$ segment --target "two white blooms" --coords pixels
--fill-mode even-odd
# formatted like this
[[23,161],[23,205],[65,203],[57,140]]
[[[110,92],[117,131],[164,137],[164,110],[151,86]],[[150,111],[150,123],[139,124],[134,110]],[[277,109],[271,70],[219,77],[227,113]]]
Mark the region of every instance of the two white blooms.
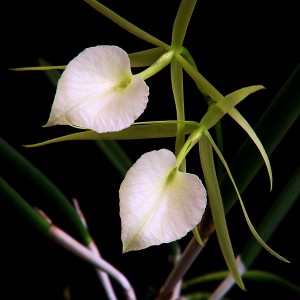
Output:
[[[178,167],[175,155],[167,149],[155,150],[142,155],[127,173],[120,187],[119,193],[120,199],[120,215],[121,219],[123,251],[138,250],[154,245],[171,242],[181,238],[194,228],[200,222],[207,203],[206,191],[200,179],[195,175],[178,171]],[[55,125],[68,125],[100,132],[107,132],[118,131],[131,126],[134,122],[144,111],[148,103],[149,88],[143,79],[132,74],[128,54],[118,46],[97,46],[87,48],[70,62],[62,74],[57,86],[56,94],[48,122],[45,127]]]

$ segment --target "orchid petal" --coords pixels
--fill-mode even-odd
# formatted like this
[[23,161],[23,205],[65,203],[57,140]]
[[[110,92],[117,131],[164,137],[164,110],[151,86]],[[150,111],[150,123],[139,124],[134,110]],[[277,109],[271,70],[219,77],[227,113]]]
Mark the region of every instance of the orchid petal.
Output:
[[58,82],[56,94],[48,122],[44,127],[55,125],[71,125],[76,127],[89,129],[99,132],[105,132],[118,131],[128,127],[142,114],[146,107],[148,101],[149,89],[144,80],[131,74],[130,61],[126,52],[117,46],[96,46],[87,48],[71,61],[67,66]]
[[123,244],[123,252],[143,249],[153,245],[157,245],[174,241],[183,237],[197,225],[200,221],[204,212],[207,202],[206,191],[199,177],[193,174],[179,172],[177,168],[175,155],[170,151],[162,148],[161,150],[148,152],[140,157],[127,173],[120,187],[120,211],[122,232],[121,237]]

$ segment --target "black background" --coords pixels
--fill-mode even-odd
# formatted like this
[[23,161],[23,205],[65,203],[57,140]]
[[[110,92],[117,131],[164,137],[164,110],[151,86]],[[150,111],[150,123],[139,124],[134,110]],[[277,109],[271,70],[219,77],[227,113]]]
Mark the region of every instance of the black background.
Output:
[[[55,65],[65,65],[86,47],[102,44],[118,45],[129,53],[149,48],[148,44],[131,35],[98,13],[82,1],[10,1],[1,10],[1,97],[0,124],[1,136],[34,164],[59,187],[69,199],[76,197],[88,221],[91,232],[103,256],[123,272],[135,288],[139,299],[143,299],[149,289],[157,289],[162,284],[170,269],[167,257],[167,246],[152,247],[143,251],[121,254],[118,190],[122,178],[92,142],[67,142],[39,148],[27,149],[21,145],[38,142],[75,131],[66,127],[41,128],[48,119],[55,91],[44,74],[39,72],[13,72],[7,70],[13,67],[36,66],[40,57]],[[265,1],[212,1],[204,0],[197,3],[184,44],[194,57],[202,74],[224,95],[246,85],[261,84],[267,88],[245,101],[237,107],[253,126],[299,62],[299,28],[296,3],[292,0],[277,3]],[[42,236],[19,218],[4,203],[0,203],[2,234],[1,257],[1,299],[63,299],[63,291],[70,286],[73,299],[106,299],[92,268]],[[274,174],[274,191],[268,192],[268,176],[263,169],[246,192],[244,198],[250,217],[256,225],[289,176],[299,164],[299,146],[296,140],[300,133],[298,121],[270,158]],[[130,1],[101,1],[106,5],[136,25],[167,43],[171,42],[172,25],[180,1]],[[299,206],[297,202],[268,243],[271,247],[290,260],[291,264],[282,263],[263,250],[252,267],[274,272],[299,285],[299,277],[294,275],[300,267],[298,237],[298,216]],[[151,120],[176,119],[172,97],[168,69],[147,81],[150,88],[150,102],[140,120]],[[214,236],[206,248],[186,277],[226,268]],[[8,172],[2,175],[34,206],[38,206],[63,228],[67,225],[58,217],[49,203],[44,203],[31,188]],[[240,208],[236,206],[228,217],[228,224],[235,252],[242,250],[250,235]],[[164,147],[174,149],[174,139],[161,140],[120,142],[133,162],[145,152]],[[263,291],[274,297],[285,290],[277,285],[246,282],[248,293],[233,288],[229,296],[233,299],[253,299],[259,297]],[[246,135],[229,118],[224,120],[225,130],[225,157],[230,160]],[[187,119],[196,121],[201,118],[205,105],[190,79],[186,78]],[[196,159],[188,165],[188,171],[198,173],[200,165]],[[182,240],[183,247],[189,239],[189,235]],[[288,299],[297,298],[290,291]],[[214,289],[215,283],[207,288]]]

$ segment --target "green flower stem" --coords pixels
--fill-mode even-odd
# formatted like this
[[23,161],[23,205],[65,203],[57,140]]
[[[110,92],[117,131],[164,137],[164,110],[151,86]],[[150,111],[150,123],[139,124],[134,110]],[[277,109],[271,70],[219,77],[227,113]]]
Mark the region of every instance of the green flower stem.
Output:
[[182,45],[184,38],[186,34],[187,28],[197,0],[182,0],[179,8],[173,25],[172,38],[172,49],[180,49]]
[[177,161],[177,166],[180,166],[189,152],[193,147],[195,145],[199,142],[202,136],[205,129],[204,127],[200,127],[196,129],[190,134],[190,135],[181,149],[176,159]]
[[[189,51],[184,47],[181,47],[180,51],[179,49],[179,52],[184,59],[196,70],[198,70],[196,63],[193,58]],[[216,133],[216,145],[217,143],[219,149],[222,151],[223,147],[223,142],[222,131],[221,120],[219,120],[219,122],[214,126]],[[222,164],[218,159],[217,164],[217,170],[218,178],[220,178],[223,173],[223,171],[224,169]],[[206,98],[209,106],[210,105],[214,102],[208,100],[211,98]]]
[[0,197],[7,202],[9,206],[13,208],[18,215],[18,216],[23,218],[30,224],[36,228],[37,230],[46,235],[49,230],[51,226],[45,219],[43,216],[42,216],[26,202],[22,196],[18,193],[0,176]]
[[28,184],[31,188],[36,190],[36,192],[41,192],[44,198],[50,200],[52,204],[57,205],[58,211],[62,213],[65,219],[72,225],[80,239],[87,246],[92,240],[88,232],[83,226],[81,221],[74,208],[68,200],[54,184],[40,171],[18,152],[5,141],[4,139],[0,138],[0,159],[3,172],[5,166],[8,166],[10,172],[14,171],[18,177],[20,174],[24,183]]
[[174,56],[174,52],[170,50],[162,55],[159,59],[146,69],[140,73],[133,75],[139,77],[145,80],[154,75],[160,71],[168,65],[172,60]]
[[136,26],[129,22],[125,19],[114,12],[102,4],[95,0],[82,0],[88,4],[100,13],[121,27],[127,31],[141,39],[154,45],[162,48],[166,50],[170,50],[170,46]]

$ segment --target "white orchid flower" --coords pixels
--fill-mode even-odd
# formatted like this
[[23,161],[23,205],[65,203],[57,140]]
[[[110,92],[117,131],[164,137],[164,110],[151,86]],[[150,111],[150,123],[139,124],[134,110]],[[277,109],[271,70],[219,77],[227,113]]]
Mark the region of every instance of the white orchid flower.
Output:
[[143,249],[153,245],[157,245],[174,241],[183,237],[199,223],[205,210],[207,202],[206,191],[199,177],[193,174],[185,173],[178,171],[175,155],[170,151],[162,148],[161,150],[149,152],[141,156],[129,170],[121,184],[119,192],[120,198],[120,212],[122,232],[121,237],[123,245],[123,252]]
[[118,131],[130,126],[144,111],[148,101],[149,89],[144,80],[131,74],[130,61],[126,52],[117,46],[96,46],[87,48],[76,57],[67,65],[58,82],[56,93],[48,122],[44,127],[55,125],[70,125],[81,128],[89,129],[99,132],[103,132]]

